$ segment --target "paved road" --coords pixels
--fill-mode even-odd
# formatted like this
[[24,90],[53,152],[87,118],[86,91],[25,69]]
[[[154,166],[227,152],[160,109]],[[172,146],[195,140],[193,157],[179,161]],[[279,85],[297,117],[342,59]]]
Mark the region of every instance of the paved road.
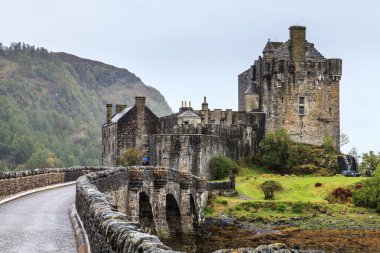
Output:
[[71,185],[30,194],[1,205],[0,206],[0,252],[9,253],[26,253],[63,252],[72,253],[76,252],[76,243],[74,233],[68,215],[68,210],[75,198],[75,185]]

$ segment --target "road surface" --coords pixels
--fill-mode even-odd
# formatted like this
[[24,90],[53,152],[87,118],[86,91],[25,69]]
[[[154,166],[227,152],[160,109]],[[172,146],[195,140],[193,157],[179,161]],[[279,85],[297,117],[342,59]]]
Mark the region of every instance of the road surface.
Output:
[[53,252],[76,253],[76,240],[68,214],[68,210],[75,198],[75,184],[30,194],[0,205],[0,252],[9,253],[36,253]]

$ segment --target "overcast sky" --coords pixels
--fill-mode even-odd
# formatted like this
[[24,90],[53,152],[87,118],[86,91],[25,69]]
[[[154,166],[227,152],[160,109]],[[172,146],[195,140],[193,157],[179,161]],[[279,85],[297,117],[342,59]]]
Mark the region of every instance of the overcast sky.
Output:
[[343,58],[343,74],[341,82],[341,131],[349,135],[351,142],[343,150],[348,150],[355,145],[361,153],[371,150],[380,151],[379,86],[380,1],[344,1],[320,0],[316,1],[278,0],[267,1],[239,0],[137,0],[133,1],[127,0],[26,0],[10,1],[0,0],[0,41],[7,45],[13,42],[22,42],[43,47],[56,52],[61,51],[125,68],[139,76],[146,84],[155,87],[163,94],[174,111],[177,111],[181,100],[191,100],[194,107],[199,109],[203,96],[207,96],[210,108],[237,109],[237,75],[246,70],[261,53],[268,38],[274,41],[286,41],[289,36],[289,26],[297,24],[307,26],[307,40],[314,43],[317,49],[327,58]]

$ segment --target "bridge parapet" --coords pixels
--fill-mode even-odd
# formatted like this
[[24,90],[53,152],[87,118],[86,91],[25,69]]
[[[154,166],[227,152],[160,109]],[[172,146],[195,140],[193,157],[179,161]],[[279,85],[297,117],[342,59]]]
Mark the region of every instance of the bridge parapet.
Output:
[[[158,171],[148,167],[131,167],[129,168],[117,168],[105,171],[95,173],[91,173],[83,177],[80,177],[77,181],[76,208],[86,230],[89,239],[92,252],[152,252],[160,252],[164,253],[175,252],[161,242],[157,236],[146,233],[139,227],[137,222],[131,221],[130,216],[119,211],[114,201],[110,195],[116,189],[111,187],[107,188],[104,180],[109,179],[109,184],[117,183],[116,179],[121,177],[122,174],[126,175],[124,184],[128,185],[123,190],[129,194],[133,193],[129,204],[139,206],[139,200],[140,194],[135,194],[142,190],[144,182],[141,179],[149,179],[153,183],[154,177]],[[99,187],[107,191],[102,193],[99,189]],[[162,179],[162,175],[160,170],[160,179]]]
[[0,172],[0,199],[20,192],[51,185],[56,184],[69,182],[74,181],[79,177],[90,172],[95,171],[99,171],[107,169],[107,167],[71,167],[69,168],[47,168],[30,170],[11,172]]

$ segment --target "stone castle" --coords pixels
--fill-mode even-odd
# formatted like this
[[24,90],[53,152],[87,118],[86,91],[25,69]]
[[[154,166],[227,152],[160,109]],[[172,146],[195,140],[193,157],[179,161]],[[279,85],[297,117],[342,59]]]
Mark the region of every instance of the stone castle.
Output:
[[120,166],[120,157],[127,148],[135,147],[141,150],[152,165],[169,167],[179,171],[189,171],[194,175],[210,178],[215,177],[208,169],[208,163],[214,155],[224,155],[236,160],[255,154],[265,133],[281,128],[287,129],[294,141],[317,145],[322,144],[327,137],[332,137],[335,147],[339,149],[340,124],[339,115],[339,85],[342,69],[342,59],[326,59],[306,38],[306,28],[301,26],[291,26],[290,31],[290,39],[285,42],[267,42],[262,54],[250,68],[238,76],[238,111],[216,109],[210,110],[205,96],[200,110],[194,110],[189,101],[182,101],[182,105],[177,113],[159,118],[145,105],[145,97],[135,97],[135,105],[129,107],[118,104],[114,113],[112,104],[107,104],[107,121],[102,128],[102,165],[107,166]]

